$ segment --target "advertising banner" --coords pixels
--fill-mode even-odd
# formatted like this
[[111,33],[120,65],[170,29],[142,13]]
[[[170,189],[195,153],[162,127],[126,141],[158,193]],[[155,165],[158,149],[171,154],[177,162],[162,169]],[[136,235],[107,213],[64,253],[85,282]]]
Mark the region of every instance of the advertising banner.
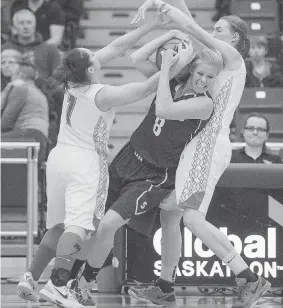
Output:
[[[253,271],[265,277],[275,286],[283,286],[283,189],[277,189],[237,188],[217,187],[208,213],[206,218],[225,234]],[[234,285],[234,275],[228,267],[209,249],[186,228],[181,223],[181,230],[183,242],[176,279],[176,283],[182,285],[206,286],[213,285]],[[130,229],[127,230],[127,266],[126,277],[127,281],[134,280],[145,282],[151,282],[159,277],[161,269],[161,230],[159,220],[152,238],[148,239],[139,235]]]

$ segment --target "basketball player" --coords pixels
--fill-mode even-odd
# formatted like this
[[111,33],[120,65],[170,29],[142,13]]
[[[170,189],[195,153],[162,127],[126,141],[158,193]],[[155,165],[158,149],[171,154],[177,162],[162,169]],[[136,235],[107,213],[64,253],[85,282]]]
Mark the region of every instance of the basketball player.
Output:
[[[55,257],[57,244],[64,231],[64,225],[55,225],[47,231],[42,240],[27,271],[24,275],[22,280],[18,286],[18,293],[21,298],[31,301],[38,301],[39,298],[36,292],[37,281],[38,281],[42,273],[51,260]],[[152,21],[136,29],[125,35],[120,37],[112,42],[107,46],[96,53],[95,56],[101,65],[103,65],[110,60],[119,56],[129,49],[145,35],[153,29],[161,25],[162,23],[160,16],[156,16]],[[80,265],[84,262],[77,261],[73,268],[73,278],[75,277]],[[83,74],[83,71],[79,73]]]
[[[82,276],[82,285],[95,279],[105,259],[113,246],[114,236],[117,230],[127,223],[133,228],[142,233],[151,228],[156,216],[160,202],[174,189],[176,168],[181,154],[186,143],[191,141],[203,128],[211,116],[213,105],[211,98],[207,97],[206,92],[212,85],[217,75],[221,71],[223,63],[220,53],[207,49],[198,54],[191,63],[189,69],[191,73],[188,83],[182,84],[172,89],[175,103],[186,117],[181,120],[169,121],[160,118],[162,114],[154,100],[145,118],[133,134],[130,140],[113,160],[109,168],[110,182],[106,207],[110,207],[101,222],[93,239],[92,246]],[[188,58],[187,63],[192,60],[191,55],[195,53],[191,45],[182,42],[178,47],[178,57],[183,57],[184,53]],[[151,42],[141,48],[143,52],[157,42]],[[197,76],[200,72],[204,73],[202,77]],[[201,78],[202,85],[198,86]],[[185,120],[191,116],[192,120]],[[155,66],[155,72],[159,67]],[[158,38],[159,42],[163,39]]]
[[[99,59],[103,62],[112,58],[115,53],[109,46],[95,53],[83,48],[75,48],[68,53],[64,59],[62,66],[57,69],[54,78],[64,85],[65,91],[59,136],[57,145],[50,153],[47,163],[47,229],[64,224],[64,231],[57,245],[56,258],[50,279],[40,292],[40,296],[47,301],[68,308],[83,307],[68,290],[66,286],[74,260],[80,256],[84,240],[89,233],[94,231],[103,216],[108,187],[108,167],[107,160],[109,131],[114,117],[114,107],[126,105],[145,97],[155,90],[158,84],[159,72],[146,81],[133,83],[117,87],[99,84],[100,68]],[[175,73],[181,69],[178,63],[175,67]],[[88,305],[95,305],[94,301]]]
[[[181,29],[193,35],[210,48],[216,49],[221,53],[224,60],[224,69],[218,76],[215,83],[210,92],[214,103],[214,112],[208,123],[195,139],[186,146],[179,162],[176,177],[176,190],[163,202],[161,215],[162,229],[162,265],[161,278],[157,280],[154,287],[131,291],[132,295],[144,301],[159,304],[174,304],[175,300],[173,277],[173,273],[179,259],[181,248],[180,220],[183,216],[184,225],[190,230],[228,266],[236,276],[236,282],[239,287],[239,296],[233,308],[249,308],[254,306],[262,295],[270,288],[270,283],[263,278],[252,272],[225,235],[204,219],[216,185],[220,177],[229,164],[231,156],[231,145],[229,139],[229,126],[241,98],[245,83],[246,71],[243,58],[249,50],[249,40],[247,36],[248,27],[245,22],[235,16],[224,16],[216,24],[212,35],[203,30],[192,18],[176,8],[160,0],[148,0],[140,9],[134,21],[142,19],[147,9],[156,5],[162,12],[179,25]],[[162,73],[159,84],[158,95],[163,104],[173,104],[168,98],[167,72]]]

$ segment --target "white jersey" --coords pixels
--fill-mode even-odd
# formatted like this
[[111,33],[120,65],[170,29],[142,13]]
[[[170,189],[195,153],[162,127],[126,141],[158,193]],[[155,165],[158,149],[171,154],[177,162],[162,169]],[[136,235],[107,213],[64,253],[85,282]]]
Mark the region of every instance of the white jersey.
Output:
[[186,146],[181,157],[177,171],[176,178],[176,194],[178,204],[182,203],[190,198],[197,192],[206,192],[206,196],[200,210],[206,213],[211,198],[215,187],[220,177],[228,166],[230,161],[232,150],[231,144],[229,139],[230,125],[235,111],[240,102],[242,94],[244,89],[246,76],[246,69],[244,60],[242,59],[241,67],[237,70],[232,71],[224,70],[218,75],[210,93],[212,97],[214,107],[213,114],[203,130]]
[[232,71],[225,70],[221,71],[217,77],[213,86],[210,92],[210,96],[211,95],[216,108],[215,113],[217,113],[215,116],[218,118],[220,133],[230,133],[230,125],[234,115],[235,111],[238,106],[240,102],[245,85],[246,75],[246,69],[244,60],[241,58],[242,63],[240,69]]
[[62,111],[60,130],[58,137],[58,143],[74,146],[87,149],[94,150],[100,155],[107,156],[108,152],[108,146],[109,132],[115,116],[115,112],[112,108],[110,111],[104,112],[98,109],[95,102],[95,95],[106,85],[97,84],[81,87],[72,87],[65,92]]

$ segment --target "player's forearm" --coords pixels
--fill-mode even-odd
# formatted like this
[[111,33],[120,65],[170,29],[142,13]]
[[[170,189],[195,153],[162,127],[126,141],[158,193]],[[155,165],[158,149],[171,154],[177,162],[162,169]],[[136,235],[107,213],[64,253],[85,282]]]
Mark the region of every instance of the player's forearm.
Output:
[[157,93],[156,104],[156,115],[159,117],[163,118],[166,114],[166,110],[168,110],[173,103],[172,95],[171,94],[169,82],[170,80],[170,67],[163,67],[161,70],[160,75]]
[[161,46],[168,41],[173,38],[173,33],[170,31],[163,35],[149,42],[142,47],[140,48],[131,55],[130,57],[133,63],[141,62],[142,61],[146,60]]
[[156,73],[145,81],[145,96],[147,96],[156,91],[159,83],[160,73],[161,72],[158,72]]
[[117,56],[124,53],[126,51],[132,47],[145,35],[155,28],[155,24],[153,23],[148,23],[118,38],[109,44],[109,48],[111,48],[115,51]]

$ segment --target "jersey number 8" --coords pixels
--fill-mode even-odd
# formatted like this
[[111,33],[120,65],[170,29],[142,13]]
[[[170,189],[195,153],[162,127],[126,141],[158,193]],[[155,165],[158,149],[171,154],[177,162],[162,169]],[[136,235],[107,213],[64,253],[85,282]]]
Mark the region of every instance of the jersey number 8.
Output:
[[161,118],[156,117],[155,123],[153,127],[153,133],[157,136],[159,136],[161,132],[161,130],[165,123],[165,120],[163,119],[159,119]]

